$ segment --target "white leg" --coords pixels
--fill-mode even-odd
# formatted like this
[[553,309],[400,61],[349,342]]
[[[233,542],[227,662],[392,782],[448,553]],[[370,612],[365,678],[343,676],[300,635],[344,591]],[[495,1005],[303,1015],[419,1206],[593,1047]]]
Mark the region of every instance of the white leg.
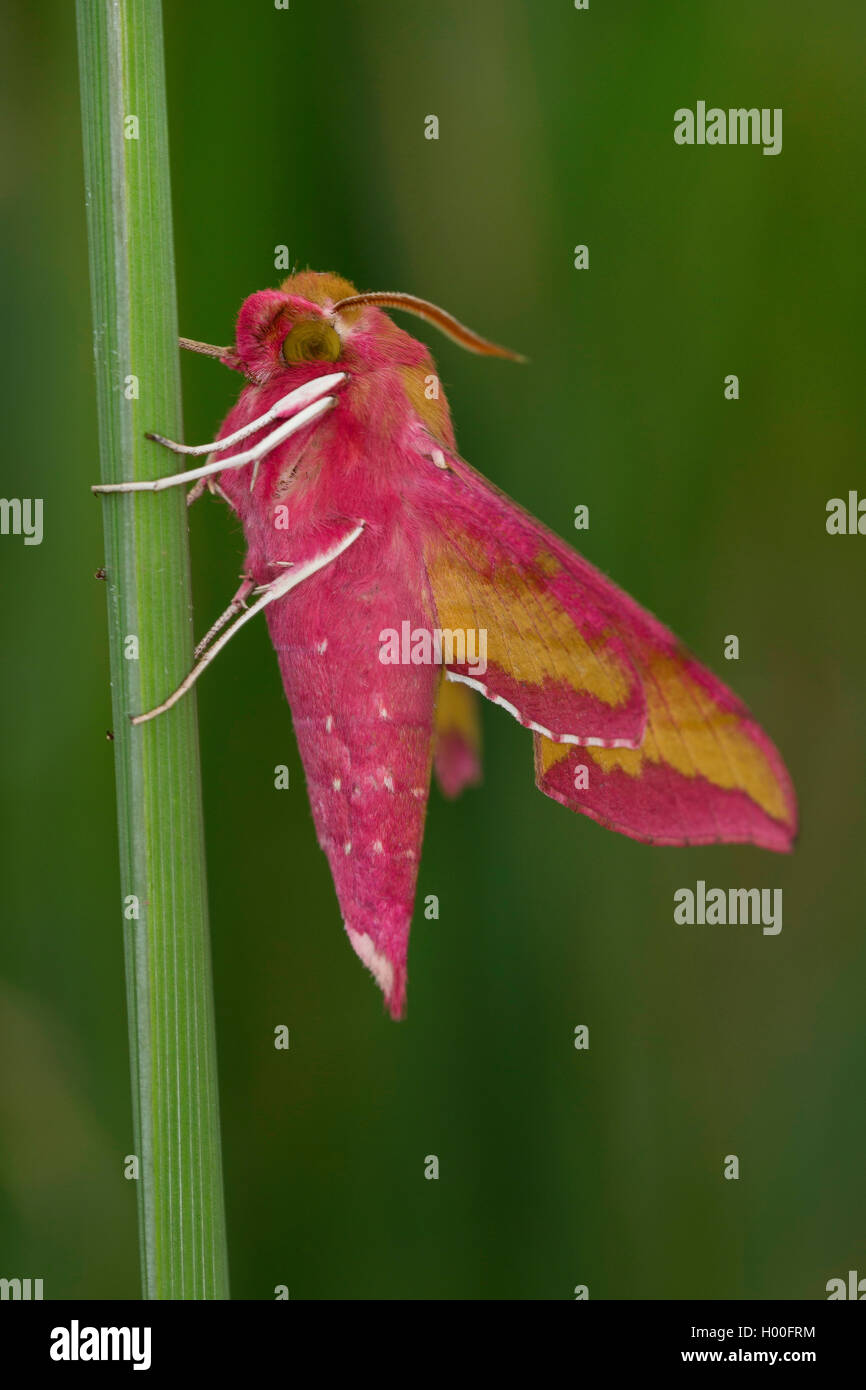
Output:
[[337,403],[335,397],[327,396],[307,407],[251,448],[221,461],[215,461],[185,472],[153,480],[94,485],[91,491],[99,493],[156,492],[217,474],[229,469],[241,467],[262,458],[286,439],[330,410]]
[[304,580],[329,564],[358,539],[364,530],[365,522],[358,522],[354,528],[327,550],[300,565],[294,566],[263,587],[260,598],[240,615],[207,649],[181,684],[164,702],[150,710],[131,719],[132,725],[139,725],[152,719],[174,706],[192,686],[207,666],[242,626],[266,606],[286,594]]
[[197,645],[194,651],[194,658],[198,659],[218,632],[224,627],[227,622],[239,612],[246,608],[246,599],[254,588],[254,580],[250,577],[245,575],[237,592],[228,606]]
[[204,478],[199,478],[193,485],[187,494],[186,498],[187,506],[191,506],[203,493],[207,487],[208,483],[208,479]]
[[337,372],[313,379],[285,395],[261,416],[227,436],[208,444],[194,446],[177,443],[155,433],[147,433],[147,438],[176,453],[191,455],[203,455],[225,450],[275,420],[287,417],[341,385],[348,378],[345,372]]

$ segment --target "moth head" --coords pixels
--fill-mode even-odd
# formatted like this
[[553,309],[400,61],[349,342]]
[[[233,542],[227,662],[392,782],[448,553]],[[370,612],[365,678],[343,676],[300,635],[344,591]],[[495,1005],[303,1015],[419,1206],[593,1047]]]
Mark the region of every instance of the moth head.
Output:
[[238,316],[235,346],[223,349],[181,338],[181,346],[219,358],[224,364],[242,372],[251,381],[262,383],[284,369],[323,364],[326,368],[340,362],[348,343],[376,336],[377,328],[390,323],[380,309],[400,309],[425,319],[468,350],[484,355],[524,361],[518,354],[482,338],[444,310],[430,302],[402,292],[380,291],[358,293],[354,285],[336,274],[305,271],[288,278],[278,290],[264,290],[247,297]]
[[334,317],[327,308],[302,294],[281,289],[260,291],[249,297],[242,306],[236,327],[236,353],[242,371],[253,381],[262,382],[286,369],[319,364],[330,367],[340,359],[344,347]]

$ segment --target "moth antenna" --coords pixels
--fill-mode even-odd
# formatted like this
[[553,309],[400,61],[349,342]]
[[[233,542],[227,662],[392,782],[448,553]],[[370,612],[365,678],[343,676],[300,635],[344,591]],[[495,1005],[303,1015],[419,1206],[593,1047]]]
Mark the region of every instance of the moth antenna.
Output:
[[235,346],[221,347],[181,337],[178,341],[180,347],[200,354],[216,358],[221,358],[235,355]]
[[133,725],[139,725],[149,721],[173,707],[191,688],[209,664],[241,627],[271,602],[283,596],[303,581],[329,564],[358,539],[366,526],[363,521],[355,525],[354,529],[324,552],[282,574],[265,586],[260,598],[248,608],[244,609],[232,624],[205,650],[196,664],[174,692],[161,704],[146,712],[130,718]]
[[430,302],[412,295],[400,292],[368,292],[345,298],[333,306],[334,313],[364,305],[374,305],[405,310],[434,324],[446,335],[466,349],[482,355],[499,357],[519,362],[528,361],[524,356],[481,337],[444,310]]

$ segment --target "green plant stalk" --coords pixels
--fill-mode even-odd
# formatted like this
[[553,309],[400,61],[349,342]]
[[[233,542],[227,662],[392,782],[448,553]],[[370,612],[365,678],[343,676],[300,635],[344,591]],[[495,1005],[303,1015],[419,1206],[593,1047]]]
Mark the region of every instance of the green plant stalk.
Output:
[[[110,495],[103,498],[122,903],[117,910],[125,941],[143,1296],[162,1300],[229,1297],[220,1142],[217,1072],[195,701],[192,696],[144,727],[132,728],[129,715],[151,708],[175,688],[192,664],[192,612],[185,496],[177,489],[157,494]],[[165,453],[144,438],[147,429],[182,438],[161,10],[160,0],[77,0],[87,208],[102,481],[152,478],[167,470]]]

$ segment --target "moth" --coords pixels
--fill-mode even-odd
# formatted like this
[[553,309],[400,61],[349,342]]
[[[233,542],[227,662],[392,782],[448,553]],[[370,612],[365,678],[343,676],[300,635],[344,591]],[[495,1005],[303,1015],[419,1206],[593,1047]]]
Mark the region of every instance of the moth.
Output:
[[197,649],[194,670],[163,704],[132,720],[139,724],[173,706],[239,628],[264,609],[292,715],[319,842],[328,858],[349,941],[380,986],[392,1017],[404,1013],[408,942],[431,774],[449,798],[480,779],[478,697],[498,705],[533,734],[535,782],[544,795],[629,837],[661,846],[745,842],[776,851],[790,850],[797,829],[793,787],[778,752],[739,700],[654,617],[468,465],[457,452],[449,410],[428,349],[400,328],[385,310],[406,310],[431,322],[471,352],[516,358],[427,301],[402,293],[363,293],[335,274],[306,271],[245,299],[231,347],[181,340],[182,346],[217,358],[245,379],[240,396],[213,443],[190,447],[151,435],[175,454],[210,455],[204,464],[160,479],[99,486],[94,491],[155,491],[192,481],[191,501],[207,487],[231,505],[243,524],[247,549],[243,581],[233,600]]

